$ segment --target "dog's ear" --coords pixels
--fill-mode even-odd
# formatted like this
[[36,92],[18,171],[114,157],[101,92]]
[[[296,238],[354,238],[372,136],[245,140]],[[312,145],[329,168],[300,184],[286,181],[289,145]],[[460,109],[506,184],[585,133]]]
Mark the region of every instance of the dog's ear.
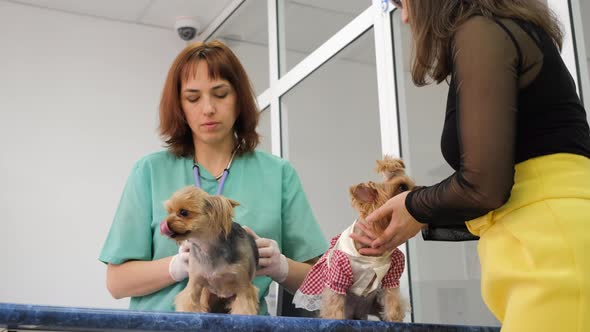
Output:
[[227,199],[231,205],[233,209],[234,208],[241,205],[240,204],[240,203],[236,201],[231,199]]
[[232,201],[224,197],[215,195],[216,196],[211,195],[204,199],[204,211],[208,217],[214,232],[223,234],[224,238],[228,236],[231,230],[234,213],[232,203],[229,202]]
[[171,213],[172,209],[171,205],[171,201],[168,199],[163,202],[164,207],[168,213]]
[[360,184],[350,189],[351,194],[354,198],[360,202],[367,203],[373,202],[376,200],[378,193],[376,189],[368,187],[368,186],[364,184]]
[[405,166],[404,162],[400,159],[396,158],[386,155],[383,160],[377,160],[377,166],[375,170],[376,172],[381,173],[386,181],[392,179],[393,177],[405,175]]

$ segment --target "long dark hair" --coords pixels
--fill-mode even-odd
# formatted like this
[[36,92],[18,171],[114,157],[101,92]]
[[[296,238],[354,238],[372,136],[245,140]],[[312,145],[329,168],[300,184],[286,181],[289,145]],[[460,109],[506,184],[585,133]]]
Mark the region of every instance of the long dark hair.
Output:
[[449,49],[454,34],[461,25],[472,16],[478,14],[485,17],[512,18],[527,21],[544,29],[560,50],[563,42],[563,34],[560,23],[553,12],[543,2],[536,0],[409,0],[404,3],[407,8],[410,19],[410,25],[414,39],[414,56],[412,66],[412,77],[415,84],[421,86],[428,84],[429,77],[438,83],[442,82],[450,75],[452,58]]

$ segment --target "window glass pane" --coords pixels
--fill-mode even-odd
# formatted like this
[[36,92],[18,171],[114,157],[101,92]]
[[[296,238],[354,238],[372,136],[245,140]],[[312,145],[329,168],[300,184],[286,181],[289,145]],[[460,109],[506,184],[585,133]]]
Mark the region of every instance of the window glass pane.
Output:
[[272,153],[272,142],[270,116],[270,106],[261,111],[257,131],[260,136],[260,143],[257,148],[258,149],[265,152]]
[[243,3],[237,9],[214,33],[208,40],[219,39],[229,46],[239,59],[243,65],[254,87],[256,96],[265,91],[269,86],[269,60],[268,37],[267,1],[255,0],[248,0]]
[[284,74],[356,17],[371,5],[371,1],[363,0],[343,1],[321,0],[286,0],[278,2],[280,61],[280,74]]
[[[260,143],[257,148],[257,149],[268,153],[272,153],[272,142],[270,116],[270,107],[266,107],[266,108],[262,110],[260,114],[258,126],[257,131],[260,136]],[[265,297],[267,304],[268,310],[270,315],[276,316],[277,310],[277,299],[278,285],[273,281],[270,286],[268,295]]]
[[[586,75],[590,76],[590,23],[587,19],[582,21],[585,47],[587,59],[586,59],[588,71],[587,71]],[[590,17],[590,3],[587,1],[579,1],[582,13],[581,12],[581,16],[585,18]],[[590,105],[589,101],[585,100],[585,105]],[[589,120],[590,118],[590,114],[588,114]],[[589,91],[585,93],[590,93]],[[586,99],[589,97],[585,97]]]
[[348,190],[351,185],[370,180],[378,180],[379,176],[374,172],[375,160],[381,158],[381,143],[374,44],[374,36],[372,29],[361,36],[281,98],[281,118],[284,138],[283,143],[284,156],[290,160],[299,174],[315,215],[327,239],[331,238],[342,231],[354,221],[357,215],[351,206]]
[[561,51],[561,55],[565,63],[576,82],[579,93],[586,108],[588,121],[590,121],[590,95],[590,89],[588,88],[590,80],[590,22],[585,19],[590,13],[590,4],[588,1],[578,0],[565,1],[557,0],[539,0],[548,4],[549,8],[553,11],[561,23],[564,34],[563,46]]
[[[480,269],[477,251],[477,242],[445,242],[425,241],[419,235],[409,241],[410,271],[413,301],[413,310],[415,321],[421,323],[431,323],[497,326],[498,323],[482,301],[480,293]],[[439,85],[433,84],[419,88],[414,85],[410,74],[411,39],[409,26],[401,24],[399,11],[395,10],[392,18],[398,92],[398,99],[403,155],[412,177],[420,185],[433,185],[451,175],[453,171],[444,160],[440,151],[440,138],[443,126],[448,86],[445,82]]]

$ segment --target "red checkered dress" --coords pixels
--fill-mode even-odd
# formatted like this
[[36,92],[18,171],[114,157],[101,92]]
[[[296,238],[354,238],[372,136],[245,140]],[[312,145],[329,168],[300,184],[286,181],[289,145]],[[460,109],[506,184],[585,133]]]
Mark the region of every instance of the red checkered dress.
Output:
[[[331,239],[331,244],[328,250],[312,268],[295,295],[293,302],[296,306],[312,311],[319,310],[321,303],[321,293],[326,286],[333,291],[340,294],[346,294],[353,283],[353,275],[351,263],[347,255],[341,251],[333,248],[340,237],[340,234]],[[391,256],[391,264],[388,271],[381,281],[380,288],[399,288],[399,280],[404,270],[405,262],[404,254],[400,250],[395,248]],[[328,264],[328,258],[330,258],[330,264]]]

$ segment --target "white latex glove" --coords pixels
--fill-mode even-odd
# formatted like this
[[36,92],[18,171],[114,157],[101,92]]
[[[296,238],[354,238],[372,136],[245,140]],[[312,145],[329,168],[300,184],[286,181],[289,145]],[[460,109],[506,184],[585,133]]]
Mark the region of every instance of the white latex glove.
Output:
[[179,247],[178,254],[175,255],[170,262],[168,271],[171,278],[177,282],[184,280],[188,277],[188,263],[190,252],[190,245],[188,241],[184,241]]
[[281,253],[277,243],[275,240],[260,237],[248,227],[243,228],[250,233],[255,239],[259,252],[259,264],[260,268],[255,275],[264,275],[268,276],[278,283],[281,283],[285,281],[288,275],[289,268],[287,258]]

